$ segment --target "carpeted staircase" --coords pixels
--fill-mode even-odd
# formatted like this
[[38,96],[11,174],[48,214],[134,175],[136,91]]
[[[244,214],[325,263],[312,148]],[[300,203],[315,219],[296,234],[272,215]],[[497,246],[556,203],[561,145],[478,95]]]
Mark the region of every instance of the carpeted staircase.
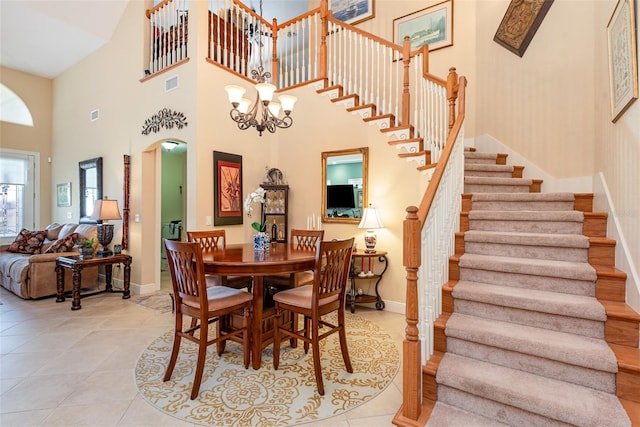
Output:
[[456,254],[450,259],[450,281],[443,289],[443,314],[436,324],[436,351],[424,370],[424,399],[436,401],[427,426],[465,426],[530,425],[629,426],[640,405],[640,362],[638,348],[638,327],[640,316],[624,305],[624,274],[614,269],[614,242],[606,238],[606,215],[591,212],[592,195],[563,193],[540,193],[541,181],[521,178],[523,167],[506,165],[506,156],[469,151],[465,151],[465,179],[460,233],[456,234]]

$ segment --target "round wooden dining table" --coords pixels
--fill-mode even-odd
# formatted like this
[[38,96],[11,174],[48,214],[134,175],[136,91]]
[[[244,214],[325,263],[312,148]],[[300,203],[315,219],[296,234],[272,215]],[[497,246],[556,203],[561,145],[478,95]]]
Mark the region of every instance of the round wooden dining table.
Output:
[[222,276],[253,276],[253,316],[251,350],[252,367],[259,370],[261,363],[262,349],[273,342],[274,313],[272,309],[269,313],[264,311],[263,292],[264,288],[263,279],[265,275],[269,275],[299,272],[309,270],[313,270],[315,262],[315,250],[303,250],[292,248],[288,243],[271,243],[269,251],[254,251],[252,243],[246,244],[227,245],[225,249],[214,251],[203,251],[203,257],[205,273]]

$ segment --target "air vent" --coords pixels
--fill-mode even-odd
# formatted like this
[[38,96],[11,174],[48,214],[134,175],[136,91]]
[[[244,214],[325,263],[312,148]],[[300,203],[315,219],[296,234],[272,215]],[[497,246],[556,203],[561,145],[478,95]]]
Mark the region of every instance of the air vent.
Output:
[[165,92],[168,92],[178,88],[179,84],[179,76],[177,75],[172,77],[165,80]]
[[99,109],[97,109],[92,111],[91,110],[90,117],[90,121],[95,121],[99,119],[99,113],[100,115]]

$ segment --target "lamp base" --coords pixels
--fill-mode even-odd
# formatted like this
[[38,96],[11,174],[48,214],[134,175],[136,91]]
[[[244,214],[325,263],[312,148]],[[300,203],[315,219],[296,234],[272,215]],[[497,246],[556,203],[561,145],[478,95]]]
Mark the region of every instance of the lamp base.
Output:
[[376,236],[373,230],[367,230],[364,237],[365,244],[366,246],[365,253],[375,253]]
[[97,253],[97,256],[101,257],[113,255],[113,252],[107,248],[113,237],[114,232],[114,228],[113,224],[106,224],[98,224],[97,229],[97,238],[102,247]]

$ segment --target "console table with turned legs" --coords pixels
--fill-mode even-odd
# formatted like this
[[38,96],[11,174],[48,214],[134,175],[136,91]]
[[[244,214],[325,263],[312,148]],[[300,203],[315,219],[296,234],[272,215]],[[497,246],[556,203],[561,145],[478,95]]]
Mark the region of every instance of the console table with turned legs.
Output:
[[[124,254],[110,256],[86,258],[82,258],[79,256],[61,256],[56,259],[57,289],[57,295],[56,302],[65,302],[64,287],[64,268],[72,269],[72,303],[71,310],[81,310],[80,298],[90,296],[106,292],[119,293],[123,294],[123,299],[130,299],[130,277],[132,256]],[[97,291],[81,295],[81,273],[84,268],[101,266],[105,266],[105,275],[106,285],[104,290]],[[112,266],[115,264],[124,264],[124,270],[123,281],[124,283],[123,290],[114,290],[112,286]]]

